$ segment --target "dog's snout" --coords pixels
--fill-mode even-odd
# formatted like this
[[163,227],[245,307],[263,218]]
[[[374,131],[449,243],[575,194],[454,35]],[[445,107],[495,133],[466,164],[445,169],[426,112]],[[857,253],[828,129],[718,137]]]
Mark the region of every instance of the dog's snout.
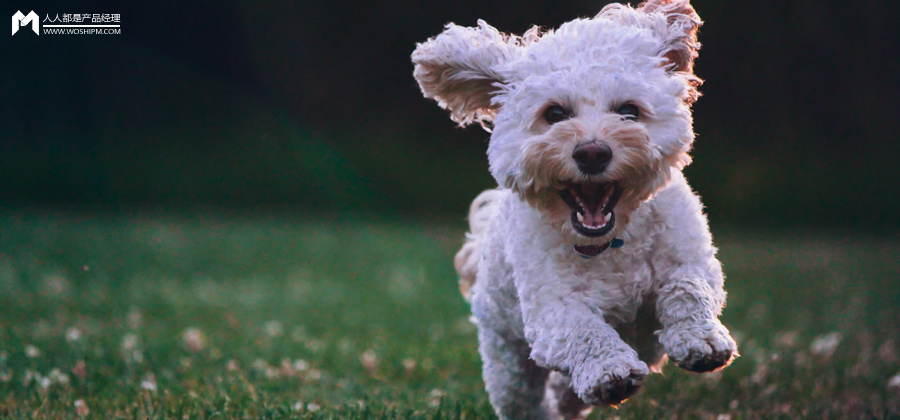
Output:
[[612,151],[609,146],[599,141],[591,141],[579,144],[575,147],[572,156],[581,171],[587,174],[597,174],[605,170],[612,158]]

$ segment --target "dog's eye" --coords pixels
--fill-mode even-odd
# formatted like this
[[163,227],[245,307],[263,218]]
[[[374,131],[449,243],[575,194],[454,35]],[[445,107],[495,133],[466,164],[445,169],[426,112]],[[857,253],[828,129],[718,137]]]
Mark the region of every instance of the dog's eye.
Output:
[[558,105],[551,105],[544,110],[543,116],[547,123],[551,125],[564,120],[571,118],[572,115],[570,111],[563,107]]
[[640,113],[639,108],[632,104],[623,104],[615,111],[626,119],[634,121],[639,117]]

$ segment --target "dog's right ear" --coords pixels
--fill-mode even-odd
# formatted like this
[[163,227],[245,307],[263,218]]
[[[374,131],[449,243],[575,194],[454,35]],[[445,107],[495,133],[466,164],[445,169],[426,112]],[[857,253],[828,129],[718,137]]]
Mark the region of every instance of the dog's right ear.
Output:
[[703,23],[688,0],[648,0],[638,6],[638,10],[647,13],[660,13],[666,16],[668,24],[668,29],[662,37],[666,43],[664,55],[668,62],[670,70],[691,73],[693,69],[693,64],[701,45],[697,40],[697,30]]
[[513,59],[519,47],[519,40],[502,33],[482,20],[478,20],[478,27],[462,27],[451,23],[447,25],[445,31],[437,36],[417,45],[416,49],[412,54],[412,61],[415,66],[414,75],[425,97],[435,99],[441,107],[450,111],[452,120],[463,126],[475,122],[483,123],[492,120],[499,106],[491,103],[492,98],[505,81],[496,68]]

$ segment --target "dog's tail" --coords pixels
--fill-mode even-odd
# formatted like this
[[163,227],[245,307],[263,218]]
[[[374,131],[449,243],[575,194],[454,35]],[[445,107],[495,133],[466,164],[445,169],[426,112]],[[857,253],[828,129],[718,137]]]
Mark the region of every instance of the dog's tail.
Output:
[[482,258],[481,248],[483,239],[490,221],[501,199],[509,192],[501,189],[490,189],[479,194],[471,204],[468,218],[470,226],[470,231],[466,236],[467,240],[454,259],[454,264],[459,277],[459,288],[464,298],[469,301],[471,288],[475,282],[479,262]]

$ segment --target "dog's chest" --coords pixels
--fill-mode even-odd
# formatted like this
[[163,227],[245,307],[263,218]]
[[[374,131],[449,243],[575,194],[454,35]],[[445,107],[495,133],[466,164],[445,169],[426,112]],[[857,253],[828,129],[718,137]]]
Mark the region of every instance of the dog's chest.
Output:
[[618,253],[613,249],[608,251],[610,255],[603,255],[584,261],[576,265],[573,271],[575,284],[572,289],[574,293],[583,293],[593,305],[602,310],[608,322],[614,325],[634,322],[639,311],[648,299],[652,297],[653,274],[649,264],[646,260],[622,253]]

